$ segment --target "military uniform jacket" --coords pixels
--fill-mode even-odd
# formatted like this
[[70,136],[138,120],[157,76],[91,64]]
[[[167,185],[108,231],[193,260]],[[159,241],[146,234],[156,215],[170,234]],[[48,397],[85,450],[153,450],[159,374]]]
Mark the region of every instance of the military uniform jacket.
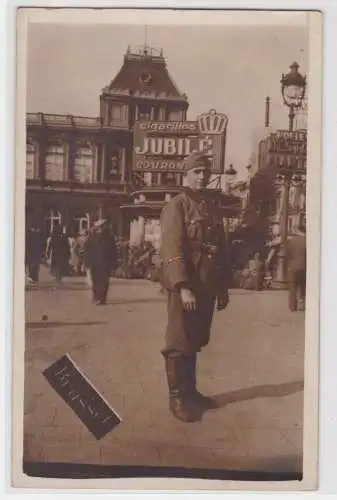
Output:
[[161,215],[161,248],[160,253],[162,266],[161,273],[161,282],[164,288],[172,290],[181,285],[196,291],[201,287],[214,295],[227,292],[229,284],[230,274],[229,256],[227,240],[224,230],[221,216],[216,204],[208,197],[188,188],[172,199],[164,208]]

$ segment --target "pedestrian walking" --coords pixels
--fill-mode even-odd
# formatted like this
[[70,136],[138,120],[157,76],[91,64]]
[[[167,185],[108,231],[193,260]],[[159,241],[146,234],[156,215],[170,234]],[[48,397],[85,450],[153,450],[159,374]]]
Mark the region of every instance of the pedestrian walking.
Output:
[[87,241],[89,237],[89,231],[83,230],[76,237],[74,246],[73,251],[73,260],[74,264],[75,272],[77,276],[81,276],[86,275],[85,265],[84,261],[85,253],[85,246]]
[[248,265],[247,263],[246,273],[243,273],[242,288],[249,290],[253,290],[260,291],[263,289],[265,264],[260,257],[260,253],[256,252],[253,258],[249,260]]
[[65,228],[62,228],[58,223],[54,228],[52,232],[51,236],[48,242],[46,251],[47,259],[50,259],[50,268],[52,276],[54,276],[57,282],[61,283],[64,276],[68,273],[69,269],[70,247],[69,240],[66,234]]
[[286,259],[287,277],[289,294],[288,302],[290,311],[305,310],[306,280],[306,240],[305,219],[304,215],[300,217],[300,221],[296,233],[289,238],[286,243]]
[[39,270],[43,255],[44,246],[43,245],[43,235],[41,230],[36,223],[32,223],[26,231],[25,250],[25,262],[27,273],[27,277],[29,282],[33,283],[37,283],[39,280]]
[[162,263],[160,275],[160,281],[167,295],[168,321],[165,338],[165,345],[162,351],[164,357],[169,391],[169,406],[172,413],[177,419],[186,422],[198,421],[203,410],[217,407],[215,400],[201,394],[196,387],[196,376],[197,354],[208,344],[215,305],[218,310],[225,309],[229,301],[228,289],[230,281],[230,271],[228,245],[221,216],[217,207],[206,188],[210,178],[209,160],[200,153],[192,153],[185,162],[184,173],[188,187],[168,203],[164,208],[161,215],[161,243],[160,254]]
[[89,269],[91,282],[92,298],[93,302],[97,305],[102,305],[106,303],[109,285],[109,281],[112,271],[116,267],[117,261],[117,257],[116,246],[114,237],[110,233],[106,219],[101,219],[94,224],[94,225],[92,234],[87,241],[85,247],[85,266]]

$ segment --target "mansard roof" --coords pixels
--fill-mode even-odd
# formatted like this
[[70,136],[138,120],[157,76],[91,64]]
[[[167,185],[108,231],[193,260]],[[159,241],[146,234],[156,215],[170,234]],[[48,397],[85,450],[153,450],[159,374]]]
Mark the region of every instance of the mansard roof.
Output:
[[104,90],[105,93],[127,93],[130,95],[155,94],[157,98],[173,98],[185,101],[187,100],[187,95],[181,93],[169,73],[167,67],[162,51],[158,54],[155,50],[147,47],[143,47],[136,51],[129,48],[124,57],[123,65],[115,77],[111,82]]

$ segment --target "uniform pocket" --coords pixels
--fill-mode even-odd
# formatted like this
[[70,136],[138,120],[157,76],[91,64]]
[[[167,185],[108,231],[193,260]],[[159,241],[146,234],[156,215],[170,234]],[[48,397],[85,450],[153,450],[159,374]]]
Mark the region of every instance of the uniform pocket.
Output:
[[188,220],[185,221],[186,226],[187,238],[189,240],[198,242],[198,241],[202,242],[203,230],[203,225],[204,219],[201,217],[195,217],[195,218]]

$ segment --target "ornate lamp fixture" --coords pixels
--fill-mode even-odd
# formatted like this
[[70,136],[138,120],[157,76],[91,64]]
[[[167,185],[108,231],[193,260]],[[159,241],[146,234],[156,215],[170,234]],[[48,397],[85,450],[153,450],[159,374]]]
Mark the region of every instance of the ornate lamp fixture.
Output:
[[230,194],[231,188],[231,182],[234,181],[237,174],[237,171],[234,169],[233,164],[230,164],[228,168],[226,169],[224,173],[225,175],[226,186],[226,190],[227,194]]
[[225,170],[225,175],[231,177],[235,177],[233,176],[237,175],[237,171],[234,169],[233,164],[230,164],[227,170]]
[[295,115],[295,110],[301,107],[303,100],[305,96],[306,84],[306,76],[303,76],[298,72],[299,66],[297,62],[293,62],[290,67],[290,72],[286,74],[287,75],[282,74],[281,83],[281,91],[283,99],[284,104],[289,108],[289,130],[292,131],[293,129],[293,123]]

